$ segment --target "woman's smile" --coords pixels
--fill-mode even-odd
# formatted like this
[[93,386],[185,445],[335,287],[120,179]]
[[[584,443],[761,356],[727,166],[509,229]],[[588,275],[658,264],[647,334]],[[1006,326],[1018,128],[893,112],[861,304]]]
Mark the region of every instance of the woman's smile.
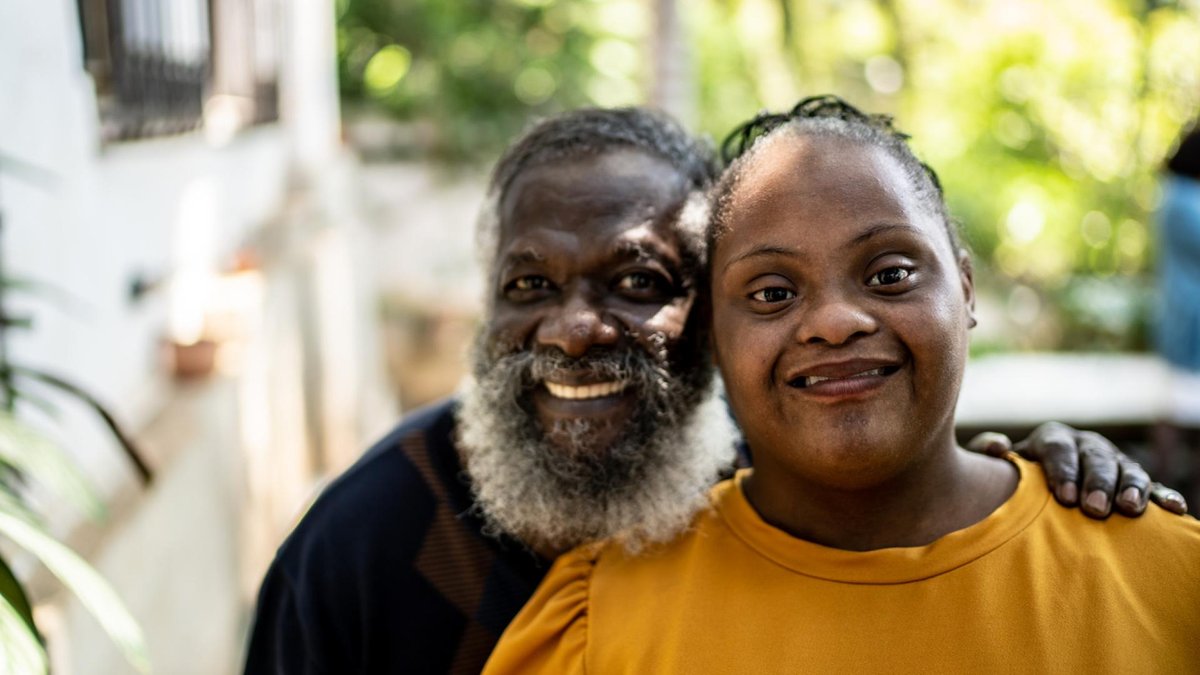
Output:
[[882,387],[885,382],[900,369],[900,365],[893,360],[877,359],[853,359],[849,360],[824,362],[803,367],[800,374],[786,378],[787,385],[795,389],[803,390],[804,394],[826,399],[842,399],[873,392]]
[[713,337],[729,400],[760,468],[776,466],[834,484],[874,484],[929,458],[929,453],[953,448],[952,417],[965,358],[972,289],[968,269],[960,265],[943,225],[912,196],[908,178],[893,157],[868,146],[828,138],[808,137],[764,148],[733,193],[727,230],[717,238],[712,253]]

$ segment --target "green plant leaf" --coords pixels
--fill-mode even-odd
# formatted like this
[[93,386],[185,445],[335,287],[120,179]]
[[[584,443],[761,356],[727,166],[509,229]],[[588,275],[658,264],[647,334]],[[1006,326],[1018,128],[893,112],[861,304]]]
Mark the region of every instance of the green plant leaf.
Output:
[[37,628],[33,617],[32,608],[24,589],[3,558],[0,558],[0,594],[21,617],[31,632],[37,633]]
[[8,276],[0,280],[0,286],[6,292],[12,291],[18,294],[27,294],[46,301],[64,311],[75,314],[84,312],[87,308],[86,303],[76,295],[57,285],[40,280],[23,277]]
[[0,597],[0,664],[4,664],[5,672],[21,675],[42,675],[47,673],[48,665],[45,651],[37,636],[26,623],[20,612],[11,605],[6,597]]
[[5,174],[19,178],[29,183],[46,187],[56,186],[59,180],[57,175],[53,172],[4,152],[0,152],[0,175]]
[[0,412],[0,460],[9,464],[18,470],[25,476],[41,484],[58,497],[68,501],[82,513],[94,519],[102,519],[106,513],[104,505],[71,458],[54,443],[32,428],[18,420],[10,413]]
[[33,523],[0,505],[0,533],[41,560],[52,573],[75,594],[86,609],[95,616],[99,623],[133,666],[143,673],[149,673],[149,660],[141,629],[112,589],[102,577],[75,553]]

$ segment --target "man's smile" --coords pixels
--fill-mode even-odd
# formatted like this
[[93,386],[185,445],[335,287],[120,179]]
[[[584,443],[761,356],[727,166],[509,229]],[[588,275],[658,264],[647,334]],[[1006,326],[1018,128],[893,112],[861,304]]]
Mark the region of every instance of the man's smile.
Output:
[[581,385],[571,385],[552,382],[548,381],[544,382],[545,387],[555,398],[575,400],[600,398],[615,395],[623,392],[628,385],[628,381],[624,380],[612,381]]

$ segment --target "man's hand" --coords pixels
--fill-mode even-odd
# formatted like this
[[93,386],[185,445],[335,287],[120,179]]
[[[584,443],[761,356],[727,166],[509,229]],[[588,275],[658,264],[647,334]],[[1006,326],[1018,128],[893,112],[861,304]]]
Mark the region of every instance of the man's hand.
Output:
[[1066,506],[1079,506],[1086,516],[1105,519],[1112,511],[1115,497],[1115,510],[1125,516],[1136,517],[1144,513],[1149,498],[1160,506],[1176,514],[1187,513],[1187,505],[1181,494],[1158,483],[1153,483],[1142,467],[1117,449],[1109,440],[1094,432],[1078,430],[1058,422],[1049,422],[1040,426],[1026,439],[1014,445],[1006,435],[987,431],[972,439],[967,446],[972,451],[998,456],[1012,450],[1026,458],[1042,464],[1050,489],[1060,503]]

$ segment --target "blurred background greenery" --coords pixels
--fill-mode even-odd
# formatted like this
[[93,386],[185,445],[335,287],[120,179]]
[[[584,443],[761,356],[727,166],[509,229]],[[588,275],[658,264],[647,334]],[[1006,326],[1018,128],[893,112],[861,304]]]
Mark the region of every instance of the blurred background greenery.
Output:
[[421,158],[451,165],[487,165],[530,118],[581,105],[659,104],[718,141],[737,123],[763,108],[780,109],[809,94],[834,92],[871,111],[891,113],[919,151],[941,174],[952,212],[961,221],[976,257],[985,323],[973,341],[976,352],[1017,349],[1145,350],[1153,306],[1154,212],[1160,196],[1156,172],[1182,129],[1200,112],[1200,2],[1073,0],[686,0],[457,0],[338,0],[338,55],[344,111],[352,127],[357,119],[385,120],[389,132],[360,148],[369,159]]

